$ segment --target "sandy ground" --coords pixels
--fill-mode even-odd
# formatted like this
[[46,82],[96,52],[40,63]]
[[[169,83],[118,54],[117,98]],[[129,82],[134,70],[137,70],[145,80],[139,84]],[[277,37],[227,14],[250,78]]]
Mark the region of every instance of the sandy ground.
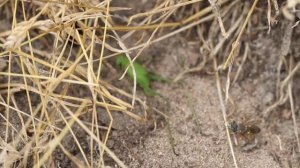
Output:
[[[186,75],[179,83],[173,84],[167,84],[155,83],[154,86],[158,91],[169,99],[170,103],[170,108],[165,112],[163,107],[163,101],[158,105],[154,103],[154,107],[161,108],[163,112],[168,116],[167,122],[160,122],[157,119],[157,127],[154,131],[151,126],[137,125],[135,127],[128,129],[125,140],[122,140],[123,146],[129,147],[123,151],[117,151],[126,161],[129,167],[234,167],[233,158],[229,146],[217,90],[216,81],[214,75],[208,75],[200,73]],[[287,155],[288,152],[294,151],[295,144],[289,144],[293,138],[293,131],[291,119],[289,118],[282,124],[273,124],[275,120],[269,121],[265,121],[260,115],[264,109],[274,101],[275,79],[274,63],[278,57],[278,51],[271,39],[260,38],[254,41],[252,47],[254,51],[253,57],[262,60],[263,68],[253,69],[246,69],[244,78],[232,86],[230,90],[230,96],[231,102],[228,103],[228,119],[238,121],[254,121],[261,130],[259,134],[255,135],[255,142],[247,142],[247,146],[234,145],[234,150],[237,161],[239,167],[297,167],[299,163],[296,156]],[[187,47],[174,42],[172,46],[161,50],[161,54],[164,59],[156,65],[160,74],[167,75],[174,75],[179,70],[176,61],[176,57],[185,56],[187,60],[194,60],[189,56],[197,54],[190,51],[186,51]],[[257,57],[264,53],[269,53],[270,58],[267,62],[265,57]],[[169,44],[176,40],[176,37],[164,42]],[[271,47],[264,47],[260,44],[267,44]],[[225,75],[221,78],[224,86]],[[279,131],[285,127],[291,127],[283,131]],[[170,50],[172,48],[176,48],[178,52]],[[175,146],[172,145],[172,137],[174,140]],[[149,51],[153,50],[157,51],[156,46]],[[140,128],[147,127],[147,129]]]
[[[142,159],[141,163],[137,161],[130,163],[130,167],[205,167],[232,167],[233,163],[226,135],[221,111],[219,105],[218,95],[214,79],[213,78],[203,79],[196,76],[191,77],[187,77],[184,82],[184,89],[179,91],[168,87],[164,92],[168,97],[172,97],[171,104],[171,109],[169,113],[172,130],[172,134],[175,140],[175,150],[176,154],[173,153],[168,137],[168,133],[167,129],[157,130],[154,135],[146,139],[142,148],[140,148],[138,152]],[[236,154],[240,167],[279,167],[278,163],[276,163],[269,153],[265,150],[266,146],[261,146],[261,147],[250,152],[243,152],[238,148],[235,149]],[[245,105],[243,110],[255,111],[254,110],[250,103],[246,104]],[[250,97],[247,93],[241,93],[246,96],[249,102],[254,102],[256,101],[254,97]],[[190,102],[184,94],[187,92],[190,98]],[[200,123],[200,127],[196,125],[196,121]],[[194,105],[188,105],[189,103]]]
[[[155,130],[150,126],[143,126],[137,124],[135,128],[130,128],[127,133],[124,142],[122,140],[123,146],[128,146],[127,150],[118,152],[130,167],[234,167],[233,158],[230,150],[218,95],[215,76],[199,72],[193,74],[185,75],[179,83],[173,84],[166,84],[156,83],[152,86],[169,99],[171,108],[165,111],[163,100],[153,106],[161,109],[164,114],[168,116],[167,122],[159,120],[163,117],[156,117],[157,128]],[[258,68],[250,68],[252,63],[246,63],[241,76],[237,83],[233,84],[229,92],[231,101],[227,105],[228,110],[227,112],[229,121],[251,122],[257,125],[262,131],[255,135],[255,141],[247,141],[245,146],[238,144],[234,144],[234,151],[237,161],[238,166],[247,168],[254,167],[299,167],[299,163],[293,129],[293,125],[288,107],[284,107],[274,111],[274,115],[267,119],[261,116],[262,112],[275,100],[276,62],[279,57],[278,41],[268,38],[261,37],[255,40],[251,43],[251,56],[259,62]],[[188,64],[192,64],[194,56],[198,53],[190,47],[174,41],[179,37],[174,37],[162,43],[147,50],[145,54],[150,54],[154,51],[160,53],[161,59],[159,59],[153,68],[157,70],[159,74],[166,76],[174,76],[180,69],[176,58],[181,57]],[[226,74],[223,74],[222,81],[222,86],[225,87]],[[162,44],[172,44],[165,48],[161,48]],[[152,114],[158,116],[161,114]],[[140,128],[146,127],[147,129]]]

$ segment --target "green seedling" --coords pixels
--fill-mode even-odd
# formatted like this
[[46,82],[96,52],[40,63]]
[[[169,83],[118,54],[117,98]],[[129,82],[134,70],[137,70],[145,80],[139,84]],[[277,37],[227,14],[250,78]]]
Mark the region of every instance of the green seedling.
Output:
[[[151,90],[150,83],[153,81],[168,81],[161,76],[151,73],[138,62],[136,60],[133,64],[136,74],[137,85],[143,89],[144,93],[148,96],[153,96],[157,94],[152,88]],[[120,68],[124,71],[129,65],[129,68],[127,72],[127,74],[132,81],[134,76],[133,71],[131,66],[130,68],[130,62],[127,57],[123,54],[122,54],[118,56],[116,62],[117,66],[122,67]]]

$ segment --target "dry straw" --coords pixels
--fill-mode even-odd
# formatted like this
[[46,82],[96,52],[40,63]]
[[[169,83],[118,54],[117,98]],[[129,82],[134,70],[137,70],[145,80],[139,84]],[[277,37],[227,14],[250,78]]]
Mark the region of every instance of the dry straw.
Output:
[[[246,41],[241,46],[243,34],[249,33],[251,16],[255,15],[257,0],[251,1],[253,6],[247,1],[231,0],[209,1],[197,0],[186,1],[160,0],[154,1],[151,9],[126,17],[121,13],[131,9],[124,7],[114,7],[113,1],[87,0],[62,1],[54,0],[41,0],[37,1],[25,0],[5,0],[0,3],[1,13],[1,24],[6,23],[0,34],[0,61],[6,61],[5,69],[0,69],[0,80],[6,82],[0,83],[0,106],[5,112],[0,118],[4,121],[5,134],[0,141],[0,145],[3,150],[0,154],[0,164],[6,167],[16,166],[23,167],[33,166],[38,167],[44,166],[50,167],[55,165],[55,153],[60,152],[71,162],[80,167],[104,167],[108,164],[104,159],[110,157],[114,163],[121,167],[126,167],[125,163],[118,158],[106,145],[111,133],[113,121],[113,113],[120,112],[142,123],[147,117],[147,104],[136,95],[136,79],[129,93],[108,82],[104,76],[112,76],[116,74],[111,63],[112,57],[124,52],[129,58],[133,58],[130,65],[151,45],[159,42],[180,33],[189,33],[193,28],[200,43],[199,49],[202,62],[196,67],[183,69],[174,80],[175,82],[181,79],[188,73],[203,71],[211,73],[207,68],[213,65],[220,102],[220,106],[226,127],[227,121],[227,101],[230,96],[230,84],[238,80],[250,52],[249,45]],[[295,108],[291,82],[300,65],[287,60],[285,56],[290,44],[282,49],[283,53],[278,68],[278,73],[284,64],[289,62],[289,75],[283,80],[278,79],[278,101],[265,111],[268,116],[272,110],[289,99],[296,132]],[[221,76],[223,70],[234,65],[240,51],[244,51],[242,61],[234,78],[231,80],[229,70],[225,92],[223,94]],[[268,11],[265,15],[268,20],[269,32],[280,11],[277,0],[268,0]],[[300,1],[296,0],[287,0],[287,5],[282,10],[287,18],[293,19],[292,12],[284,9],[294,8]],[[72,137],[69,143],[73,144],[82,158],[78,159],[66,146],[65,138]],[[235,155],[227,127],[226,130],[235,167],[239,166]],[[144,113],[139,114],[132,112],[135,102],[145,108]],[[78,137],[79,130],[83,131],[85,136],[89,138],[86,149],[82,145],[83,139]],[[144,37],[133,44],[124,43],[127,39],[133,40],[136,33]],[[101,124],[98,118],[105,114],[110,119],[105,125]],[[299,146],[299,136],[295,134]],[[276,16],[272,17],[272,8]],[[289,42],[290,36],[284,41]],[[292,33],[287,31],[286,36]]]

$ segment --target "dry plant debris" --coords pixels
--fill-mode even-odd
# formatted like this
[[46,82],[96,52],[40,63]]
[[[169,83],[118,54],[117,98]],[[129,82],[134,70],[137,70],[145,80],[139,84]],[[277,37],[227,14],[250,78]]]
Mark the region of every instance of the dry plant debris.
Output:
[[[264,112],[265,117],[271,115],[272,110],[285,103],[289,100],[293,119],[296,141],[300,150],[300,144],[298,135],[295,103],[296,95],[293,95],[293,78],[300,67],[300,63],[293,56],[289,55],[292,33],[295,28],[296,8],[300,0],[287,0],[285,5],[275,0],[269,0],[265,2],[254,1],[222,0],[218,1],[212,0],[205,1],[201,0],[159,0],[151,2],[153,8],[128,16],[121,14],[130,11],[129,7],[116,6],[117,2],[94,0],[70,0],[66,1],[50,0],[5,0],[0,3],[1,12],[0,39],[0,88],[1,120],[3,132],[0,137],[1,143],[0,163],[5,167],[26,167],[57,166],[55,153],[59,151],[65,155],[68,163],[72,162],[79,167],[103,167],[107,164],[105,158],[109,157],[120,167],[127,167],[124,162],[106,146],[112,130],[113,119],[112,113],[121,112],[140,122],[147,120],[147,113],[138,113],[131,112],[137,102],[146,109],[147,105],[136,94],[136,87],[137,81],[133,63],[151,44],[158,43],[177,34],[185,32],[187,36],[194,33],[200,42],[199,51],[201,56],[199,64],[194,67],[186,67],[174,78],[174,82],[178,81],[187,74],[202,71],[208,74],[215,74],[221,109],[223,113],[224,123],[235,167],[239,167],[237,162],[227,126],[227,106],[230,101],[230,90],[231,84],[237,82],[243,71],[244,64],[248,61],[252,61],[250,57],[249,41],[245,40],[249,36],[256,33],[255,25],[265,21],[269,31],[279,18],[280,12],[292,22],[286,26],[281,55],[278,66],[277,101]],[[120,79],[124,77],[128,69],[132,69],[134,82],[131,94],[106,81],[106,77],[115,73],[110,61],[115,55],[124,54],[130,59],[130,63]],[[79,129],[88,138],[88,145],[84,147],[77,133]],[[110,121],[103,125],[98,121],[102,112],[109,116]],[[80,156],[75,156],[65,144],[72,143]],[[223,87],[220,75],[224,75],[224,71],[228,72],[225,87]],[[282,68],[288,71],[286,77],[281,74]],[[67,136],[71,137],[70,143],[63,141]],[[130,39],[135,42],[127,44]],[[135,41],[134,36],[140,37]]]

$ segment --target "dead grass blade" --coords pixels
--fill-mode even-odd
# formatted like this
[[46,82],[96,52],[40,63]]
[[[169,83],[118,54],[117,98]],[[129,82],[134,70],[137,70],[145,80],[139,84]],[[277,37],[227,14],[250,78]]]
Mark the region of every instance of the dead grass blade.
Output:
[[230,53],[222,67],[224,69],[226,69],[233,60],[234,58],[234,53],[235,53],[238,46],[239,46],[240,40],[244,31],[249,20],[254,10],[254,8],[255,8],[258,1],[259,0],[254,0],[253,4],[246,18],[238,35],[236,39],[232,44],[232,48]]
[[230,133],[228,127],[227,114],[225,104],[224,102],[222,90],[221,83],[218,71],[218,66],[215,58],[214,61],[214,66],[216,73],[215,73],[217,89],[218,90],[218,94],[220,103],[220,107],[222,112],[222,117],[223,115],[224,122],[227,138],[229,145],[230,149],[234,164],[235,167],[238,168],[238,166],[236,158],[233,147],[232,141],[230,135]]

